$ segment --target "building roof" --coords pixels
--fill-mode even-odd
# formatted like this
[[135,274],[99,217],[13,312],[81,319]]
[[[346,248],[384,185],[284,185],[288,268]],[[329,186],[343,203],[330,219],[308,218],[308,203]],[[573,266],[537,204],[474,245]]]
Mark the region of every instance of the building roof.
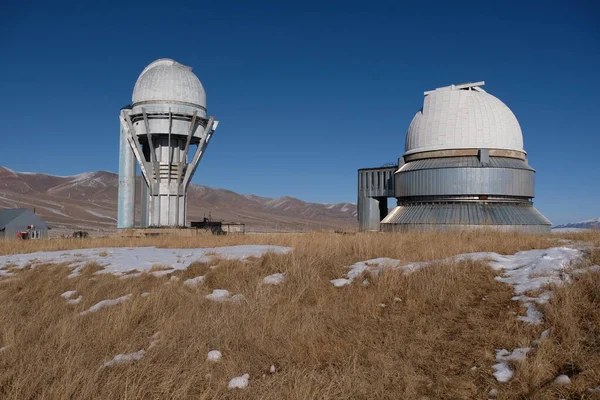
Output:
[[427,204],[428,203],[397,206],[383,219],[382,224],[460,225],[489,225],[493,226],[502,225],[539,225],[550,226],[551,222],[547,219],[534,207],[530,205],[504,204],[483,204],[474,202],[469,203]]
[[137,79],[133,92],[132,101],[134,105],[141,102],[155,101],[164,102],[172,101],[192,104],[206,108],[206,95],[202,84],[196,75],[192,72],[192,68],[181,64],[171,59],[164,59],[155,60],[145,68]]
[[14,209],[6,209],[0,210],[0,229],[4,228],[7,225],[16,218],[24,212],[28,210],[27,209],[21,208],[16,208]]
[[459,149],[478,149],[482,148],[512,150],[525,153],[523,146],[523,138],[520,126],[514,114],[504,103],[481,88],[484,82],[479,82],[472,84],[453,85],[425,92],[425,96],[423,108],[417,112],[409,127],[406,139],[405,150],[405,155],[428,151]]
[[25,208],[15,208],[13,209],[6,209],[0,210],[0,231],[4,228],[11,222],[20,216],[25,213],[30,213],[35,216],[41,220],[41,218],[35,214],[29,209]]

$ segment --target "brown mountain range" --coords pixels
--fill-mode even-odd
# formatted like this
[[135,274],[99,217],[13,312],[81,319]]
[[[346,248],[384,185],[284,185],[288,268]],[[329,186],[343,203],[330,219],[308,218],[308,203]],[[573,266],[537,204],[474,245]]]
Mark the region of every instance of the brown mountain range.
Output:
[[[33,209],[47,221],[55,234],[81,229],[93,232],[108,232],[116,230],[118,175],[105,171],[88,172],[72,176],[57,176],[40,173],[22,173],[0,166],[0,208],[13,208],[20,207]],[[205,216],[210,216],[215,220],[244,223],[249,231],[294,231],[343,229],[348,230],[356,229],[356,205],[349,203],[328,204],[310,203],[292,197],[268,198],[251,195],[243,195],[227,190],[191,184],[188,196],[188,220],[200,220]]]

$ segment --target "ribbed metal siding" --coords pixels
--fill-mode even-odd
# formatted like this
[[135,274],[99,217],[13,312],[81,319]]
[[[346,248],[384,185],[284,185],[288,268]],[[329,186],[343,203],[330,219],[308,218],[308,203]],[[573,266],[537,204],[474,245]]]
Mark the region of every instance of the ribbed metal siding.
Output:
[[364,169],[358,170],[359,190],[359,196],[370,197],[394,197],[395,190],[395,183],[394,174],[398,168],[394,166],[395,167],[384,168]]
[[405,172],[424,169],[451,168],[510,168],[534,171],[526,161],[512,158],[502,157],[490,157],[489,162],[484,164],[480,162],[478,157],[474,156],[463,156],[461,157],[448,157],[424,159],[412,161],[405,164],[399,169],[399,172]]
[[467,204],[418,204],[395,207],[380,224],[413,224],[446,225],[543,225],[550,228],[551,223],[535,207],[526,205],[488,204],[479,203]]
[[533,198],[535,196],[534,189],[534,171],[530,169],[465,167],[455,167],[451,168],[443,168],[410,170],[406,172],[402,171],[395,175],[395,197],[429,196],[444,195],[501,195]]

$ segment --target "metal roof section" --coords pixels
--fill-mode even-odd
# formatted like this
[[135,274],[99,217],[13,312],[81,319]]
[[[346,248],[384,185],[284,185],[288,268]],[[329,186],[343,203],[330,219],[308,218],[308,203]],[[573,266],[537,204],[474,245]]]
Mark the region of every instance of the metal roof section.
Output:
[[193,105],[206,108],[206,94],[202,84],[196,75],[192,72],[192,68],[179,63],[171,59],[166,59],[157,60],[148,65],[142,72],[138,78],[135,85],[132,97],[132,104],[147,102],[165,102],[167,101]]
[[0,228],[4,228],[6,226],[12,221],[18,217],[22,214],[28,211],[28,209],[22,208],[16,208],[12,209],[6,209],[0,210]]
[[406,172],[415,170],[428,169],[453,168],[500,168],[519,169],[535,171],[526,161],[507,157],[489,157],[489,162],[482,162],[478,156],[463,156],[461,157],[455,157],[435,158],[416,160],[405,164],[396,172]]
[[501,101],[479,87],[485,82],[472,83],[450,86],[426,92],[423,107],[416,114],[409,126],[405,146],[405,155],[428,151],[455,149],[477,149],[481,148],[511,150],[525,153],[523,146],[523,137],[519,123],[512,111]]
[[551,227],[551,222],[546,218],[532,205],[507,204],[461,203],[451,203],[447,204],[417,204],[397,206],[382,220],[380,224],[415,224],[420,225],[424,224],[437,225],[509,225],[513,226],[526,225],[541,225],[547,227]]

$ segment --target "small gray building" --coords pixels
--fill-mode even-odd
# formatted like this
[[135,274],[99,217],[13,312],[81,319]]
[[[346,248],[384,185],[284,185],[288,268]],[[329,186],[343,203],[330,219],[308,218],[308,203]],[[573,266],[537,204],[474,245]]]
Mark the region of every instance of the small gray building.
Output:
[[25,239],[38,239],[47,238],[49,228],[45,221],[38,215],[29,209],[23,208],[16,208],[14,209],[4,209],[0,210],[0,238],[12,239],[16,239],[20,238]]

